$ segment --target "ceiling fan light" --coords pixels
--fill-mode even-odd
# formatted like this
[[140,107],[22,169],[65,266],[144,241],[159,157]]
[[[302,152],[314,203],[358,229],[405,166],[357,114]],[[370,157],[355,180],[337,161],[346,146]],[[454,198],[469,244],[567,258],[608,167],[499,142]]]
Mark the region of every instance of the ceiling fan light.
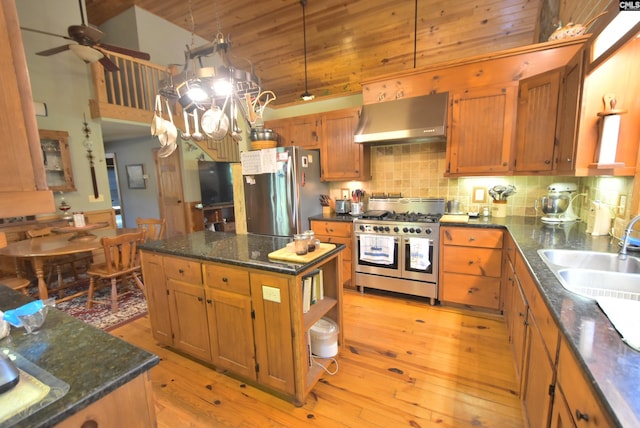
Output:
[[98,61],[105,56],[99,51],[91,47],[78,44],[72,44],[68,47],[73,53],[84,61],[88,63],[93,63]]
[[315,97],[316,96],[306,91],[300,97],[302,101],[310,101],[314,99]]

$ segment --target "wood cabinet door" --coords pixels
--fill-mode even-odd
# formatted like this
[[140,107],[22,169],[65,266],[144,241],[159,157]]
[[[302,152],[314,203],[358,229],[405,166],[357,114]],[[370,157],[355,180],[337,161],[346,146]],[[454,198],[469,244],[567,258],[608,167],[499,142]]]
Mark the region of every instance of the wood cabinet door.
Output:
[[558,113],[559,111],[558,122],[556,128],[556,143],[557,145],[554,158],[554,170],[559,173],[572,173],[575,169],[576,144],[581,101],[582,97],[583,67],[584,51],[580,50],[576,55],[565,67],[561,83]]
[[292,144],[290,137],[289,126],[290,122],[290,118],[285,118],[283,119],[277,119],[268,121],[264,123],[264,128],[271,129],[275,132],[278,137],[278,146],[291,146]]
[[566,400],[567,406],[574,423],[581,428],[606,428],[616,426],[609,418],[600,401],[595,395],[592,381],[587,379],[583,372],[581,365],[575,357],[564,340],[561,342],[558,360],[557,379],[557,388],[560,389]]
[[528,345],[527,362],[523,393],[523,400],[526,416],[530,427],[544,427],[548,426],[550,417],[552,397],[550,391],[553,382],[554,368],[547,355],[542,337],[539,332],[532,317],[528,331]]
[[566,402],[566,400],[560,389],[556,389],[553,402],[553,407],[551,417],[550,428],[576,428],[575,424],[572,417],[571,412]]
[[195,285],[168,278],[167,283],[169,289],[171,322],[174,337],[172,345],[176,348],[205,361],[211,361],[211,355],[205,298],[205,293],[203,285]]
[[165,345],[173,346],[170,309],[167,288],[164,274],[163,257],[157,254],[149,253],[141,250],[141,263],[149,316],[153,337],[159,342]]
[[517,102],[517,92],[515,86],[501,86],[503,87],[474,88],[462,93],[452,94],[450,134],[448,144],[448,165],[447,172],[452,175],[461,174],[485,175],[510,171],[511,153],[515,132],[514,121]]
[[547,172],[552,170],[554,155],[556,123],[557,119],[561,69],[557,69],[519,81],[519,88],[517,118],[516,145],[514,165],[514,172]]
[[222,369],[227,369],[242,376],[255,380],[256,374],[254,336],[251,302],[251,297],[246,295],[206,287],[206,297],[208,312],[208,321],[213,364]]
[[518,379],[520,385],[523,378],[523,371],[525,360],[525,350],[527,334],[528,318],[528,310],[526,301],[518,280],[514,277],[512,292],[513,290],[509,313],[509,324],[508,328],[515,362],[517,381]]
[[251,272],[250,276],[251,290],[255,313],[254,328],[255,336],[256,356],[258,364],[257,377],[259,383],[274,389],[293,395],[295,391],[294,376],[294,366],[292,328],[292,324],[289,294],[289,282],[286,278],[268,274]]
[[320,124],[321,120],[318,115],[306,115],[304,116],[294,117],[290,119],[289,128],[289,137],[291,144],[289,145],[299,146],[306,149],[315,149],[320,148],[320,137],[318,133],[321,127]]
[[371,179],[370,164],[370,148],[354,142],[354,134],[358,121],[359,108],[349,108],[330,112],[323,114],[321,160],[321,178],[325,181],[366,180]]

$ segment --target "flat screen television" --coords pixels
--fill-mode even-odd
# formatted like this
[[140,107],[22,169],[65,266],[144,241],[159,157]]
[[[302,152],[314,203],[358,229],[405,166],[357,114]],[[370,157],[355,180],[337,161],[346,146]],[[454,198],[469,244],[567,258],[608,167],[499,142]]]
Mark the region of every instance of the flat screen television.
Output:
[[201,194],[201,201],[204,206],[227,204],[233,204],[233,194],[232,163],[228,162],[204,161],[198,161],[199,174]]

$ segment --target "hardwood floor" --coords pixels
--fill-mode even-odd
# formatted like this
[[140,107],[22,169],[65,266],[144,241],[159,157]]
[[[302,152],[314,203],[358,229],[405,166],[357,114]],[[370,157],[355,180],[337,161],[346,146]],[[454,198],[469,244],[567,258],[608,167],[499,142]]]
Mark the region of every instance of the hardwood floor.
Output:
[[439,306],[433,307],[420,301],[385,295],[345,291],[345,349],[340,355],[338,374],[324,376],[308,397],[305,406],[299,407],[200,364],[171,350],[157,345],[151,335],[148,316],[111,331],[114,335],[158,355],[162,362],[151,371],[159,427],[294,427],[305,426],[330,427],[524,427],[520,401],[516,394],[515,372],[505,324],[501,317]]

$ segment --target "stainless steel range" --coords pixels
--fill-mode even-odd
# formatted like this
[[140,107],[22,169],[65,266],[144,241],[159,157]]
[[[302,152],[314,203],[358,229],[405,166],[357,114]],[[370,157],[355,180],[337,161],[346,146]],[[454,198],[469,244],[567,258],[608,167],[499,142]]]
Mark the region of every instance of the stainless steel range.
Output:
[[438,273],[439,221],[445,210],[445,200],[441,198],[370,198],[367,211],[359,218],[354,221],[354,256],[355,284],[363,293],[366,288],[379,289],[430,298],[430,303],[435,305],[438,295]]

